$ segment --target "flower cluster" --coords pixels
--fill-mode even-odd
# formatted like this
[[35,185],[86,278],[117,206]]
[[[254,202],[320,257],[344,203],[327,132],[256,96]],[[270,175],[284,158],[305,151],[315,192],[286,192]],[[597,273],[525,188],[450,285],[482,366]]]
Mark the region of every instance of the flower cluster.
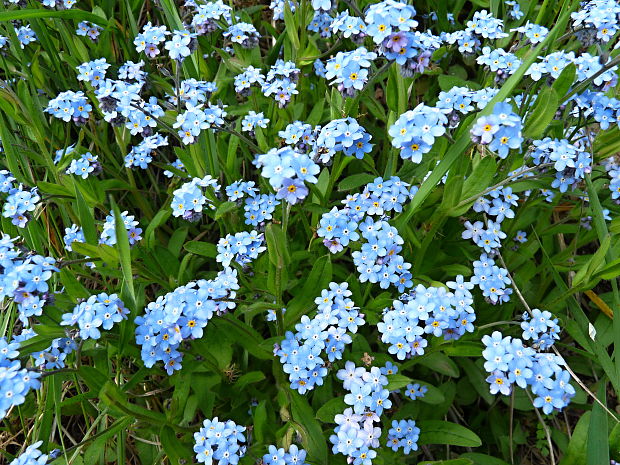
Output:
[[296,84],[300,74],[300,69],[296,67],[295,63],[290,61],[285,61],[278,59],[268,72],[263,82],[258,81],[261,85],[261,90],[266,97],[272,96],[278,104],[280,108],[285,108],[292,96],[299,93]]
[[405,3],[392,0],[385,0],[381,2],[371,4],[366,12],[364,20],[367,26],[367,33],[377,45],[381,44],[387,37],[394,33],[413,30],[418,26],[418,22],[413,18],[417,15],[414,7]]
[[231,42],[239,44],[244,48],[249,49],[257,46],[260,38],[260,35],[256,29],[252,24],[240,22],[230,26],[224,33],[223,36],[229,38]]
[[84,124],[87,119],[92,108],[83,92],[81,91],[75,92],[70,90],[61,93],[55,98],[49,101],[48,105],[45,111],[57,118],[61,119],[66,122],[68,122],[73,119],[76,124]]
[[484,47],[482,50],[482,54],[476,59],[477,63],[488,67],[490,71],[496,73],[496,80],[501,83],[517,70],[521,64],[521,62],[514,54],[507,52],[500,48],[492,49],[489,47]]
[[482,253],[479,260],[473,262],[474,275],[471,279],[471,283],[477,285],[489,302],[495,304],[508,302],[512,293],[512,289],[506,286],[511,285],[511,280],[506,269],[498,267],[493,259],[489,257],[486,253]]
[[145,170],[153,160],[152,156],[155,150],[163,146],[168,146],[168,136],[162,136],[158,133],[156,133],[143,139],[140,143],[132,147],[131,151],[126,155],[124,161],[127,168],[135,167],[139,167]]
[[90,339],[99,339],[101,335],[100,329],[109,330],[117,323],[127,318],[128,310],[116,294],[109,295],[105,293],[91,296],[86,300],[75,306],[72,312],[63,314],[60,324],[64,326],[73,326],[77,325],[79,328],[79,335],[83,340]]
[[271,149],[268,153],[257,155],[254,161],[254,165],[261,170],[261,175],[269,180],[270,185],[277,190],[276,198],[281,199],[285,199],[289,204],[294,204],[303,199],[307,196],[308,190],[305,186],[305,182],[316,184],[318,180],[315,175],[319,173],[320,168],[308,155],[298,152],[287,146],[277,149]]
[[276,208],[280,203],[273,194],[260,194],[256,195],[252,192],[245,200],[244,211],[245,223],[254,226],[258,226],[262,224],[267,220],[271,220],[273,217],[272,215]]
[[355,50],[346,52],[338,52],[335,57],[328,60],[326,64],[326,73],[325,77],[335,85],[344,97],[353,97],[358,91],[362,90],[368,79],[369,69],[373,60],[377,58],[377,54],[373,52],[369,52],[366,48],[362,47]]
[[380,415],[386,410],[390,409],[392,405],[387,387],[388,380],[379,367],[373,367],[368,371],[362,367],[357,367],[353,362],[347,361],[343,369],[339,370],[336,376],[343,381],[343,388],[348,391],[344,398],[345,404],[353,406],[344,410],[343,414],[337,414],[334,419],[337,425],[329,439],[333,446],[331,451],[335,454],[342,454],[348,457],[348,461],[360,464],[369,464],[376,455],[375,449],[380,446],[379,439],[382,430],[374,424],[380,421]]
[[579,39],[587,46],[595,42],[602,43],[609,43],[618,31],[618,15],[620,15],[620,6],[614,0],[591,0],[583,3],[581,8],[577,11],[570,14],[573,21],[572,26],[578,30],[577,35]]
[[318,311],[312,319],[305,315],[295,327],[296,333],[288,331],[285,339],[280,346],[275,347],[274,354],[280,357],[284,372],[288,374],[292,389],[296,389],[301,395],[323,384],[323,380],[327,373],[326,364],[320,354],[325,351],[329,362],[333,362],[342,358],[345,345],[351,343],[352,339],[348,333],[356,333],[359,326],[365,323],[364,317],[349,297],[351,293],[346,282],[339,284],[331,282],[329,288],[321,291],[321,296],[315,299]]
[[471,130],[472,139],[474,143],[488,145],[489,149],[495,152],[500,158],[505,159],[508,155],[510,149],[516,149],[520,147],[523,141],[523,137],[521,132],[522,126],[521,118],[513,111],[512,107],[509,103],[501,102],[494,105],[492,115],[479,117]]
[[392,138],[392,145],[401,150],[400,154],[403,159],[409,159],[415,163],[420,163],[422,159],[422,155],[430,151],[437,137],[439,137],[445,134],[448,121],[446,114],[449,110],[431,107],[421,103],[417,107],[402,114],[394,124],[389,129],[389,134]]
[[424,337],[424,333],[438,337],[443,336],[445,340],[457,339],[467,332],[473,332],[473,323],[475,316],[473,306],[473,297],[470,291],[473,287],[471,283],[464,281],[463,276],[457,276],[456,281],[447,284],[455,291],[451,293],[444,288],[417,286],[404,301],[400,300],[393,301],[392,307],[384,309],[383,319],[377,326],[383,342],[389,345],[388,352],[394,355],[400,360],[424,354],[428,342]]
[[370,142],[372,137],[353,117],[348,117],[343,119],[336,119],[331,121],[326,125],[321,128],[317,128],[318,133],[312,152],[314,157],[324,163],[328,163],[336,153],[341,151],[347,156],[354,156],[359,159],[363,158],[365,154],[370,152],[373,146]]
[[219,464],[227,464],[236,465],[241,457],[245,456],[246,447],[243,443],[247,441],[244,432],[246,428],[238,425],[230,419],[225,422],[219,421],[218,417],[211,419],[205,419],[201,428],[198,432],[194,433],[194,451],[196,454],[196,459],[199,463],[212,464],[213,460],[217,460]]
[[106,72],[111,65],[107,62],[105,58],[101,58],[93,61],[83,63],[77,67],[79,73],[77,77],[78,80],[90,83],[94,87],[98,87],[99,83],[105,78]]
[[[79,36],[88,37],[93,41],[96,41],[103,30],[104,29],[100,26],[92,23],[88,21],[83,21],[79,23],[75,33]],[[67,1],[72,1],[70,0],[64,0]]]
[[411,400],[415,400],[424,397],[427,391],[428,391],[428,387],[424,385],[420,385],[418,382],[413,384],[407,384],[405,392],[405,396],[409,397]]
[[[0,339],[0,419],[4,419],[11,408],[25,403],[25,397],[31,389],[38,389],[41,385],[39,380],[40,373],[22,367],[21,363],[17,360],[20,354],[18,350],[21,344],[15,342],[9,342],[4,337]],[[32,457],[37,457],[34,453]]]
[[52,276],[52,272],[59,272],[53,258],[30,253],[25,253],[14,244],[17,239],[4,234],[0,239],[0,299],[12,298],[17,305],[20,320],[24,326],[29,326],[29,318],[35,316],[41,316],[43,308],[46,302],[54,298],[48,282]]
[[559,340],[559,336],[560,328],[558,324],[558,319],[554,317],[549,311],[542,311],[538,309],[532,309],[531,316],[527,312],[523,314],[523,322],[520,324],[523,331],[522,339],[527,341],[531,339],[534,349],[545,350],[552,346],[556,340]]
[[247,265],[257,258],[260,253],[267,249],[263,246],[264,238],[263,234],[258,234],[255,230],[249,233],[244,231],[233,235],[229,234],[224,238],[220,238],[217,247],[217,253],[216,260],[221,263],[225,268],[230,266],[233,260],[243,266]]
[[235,299],[235,290],[239,288],[236,271],[226,267],[212,280],[199,280],[177,288],[173,291],[157,298],[156,302],[150,302],[145,309],[145,314],[136,318],[136,341],[141,347],[141,354],[144,365],[150,368],[158,361],[162,361],[168,374],[172,374],[176,370],[180,370],[183,354],[179,350],[181,343],[185,340],[201,338],[208,322],[214,315],[218,315],[234,308],[235,304],[225,299]]
[[90,174],[96,175],[100,172],[102,168],[97,156],[92,155],[90,152],[85,152],[87,153],[81,154],[79,159],[72,160],[69,166],[66,171],[67,174],[73,174],[82,177],[82,179],[88,178]]
[[376,220],[371,217],[377,214],[381,217],[391,211],[401,212],[403,204],[417,192],[417,187],[412,188],[397,177],[385,181],[381,178],[376,178],[374,182],[366,186],[363,193],[350,196],[343,201],[345,208],[341,209],[334,208],[329,212],[322,215],[317,233],[318,236],[324,238],[324,244],[333,254],[340,251],[351,242],[358,241],[361,237],[365,240],[360,251],[355,251],[352,255],[362,282],[380,283],[382,288],[387,288],[392,284],[397,286],[401,292],[412,285],[410,272],[411,264],[407,263],[399,253],[402,249],[403,240],[396,229],[383,219]]
[[416,425],[415,420],[392,420],[392,426],[388,432],[387,442],[387,446],[396,451],[402,447],[405,454],[408,454],[412,451],[416,451],[418,448],[417,442],[419,438],[420,430]]
[[227,115],[224,105],[215,105],[209,104],[209,106],[203,109],[203,105],[199,105],[195,106],[187,102],[185,112],[178,114],[176,121],[173,125],[173,128],[178,129],[178,135],[181,137],[184,144],[190,144],[195,142],[202,130],[212,128],[215,126],[220,126],[225,123],[224,119]]
[[307,454],[304,449],[299,449],[297,445],[291,444],[287,453],[283,448],[278,448],[274,445],[269,445],[268,449],[268,453],[264,454],[262,458],[262,463],[265,465],[306,465],[305,458]]
[[500,332],[496,331],[491,335],[486,335],[481,339],[484,345],[483,356],[485,360],[484,367],[489,374],[487,381],[490,385],[490,393],[495,394],[500,393],[504,395],[510,395],[514,384],[524,389],[529,387],[535,396],[533,404],[538,408],[542,408],[544,414],[550,414],[556,409],[560,410],[567,406],[576,391],[570,383],[570,373],[562,368],[565,362],[561,357],[551,353],[540,353],[530,347],[524,346],[522,340],[508,336],[504,337]]
[[578,183],[584,179],[586,174],[590,173],[592,169],[592,160],[590,154],[579,147],[571,143],[566,139],[553,139],[549,137],[544,139],[532,141],[535,148],[530,154],[533,160],[536,165],[547,164],[552,164],[556,172],[555,180],[552,183],[552,187],[556,188],[562,193],[567,191],[569,187],[575,189]]
[[189,221],[198,221],[202,216],[202,212],[205,206],[214,210],[213,200],[215,192],[219,191],[220,187],[216,179],[209,175],[202,178],[194,178],[190,181],[184,184],[173,192],[172,209],[173,215]]
[[24,452],[10,463],[9,465],[45,465],[48,461],[48,455],[42,453],[39,449],[43,443],[43,441],[38,441],[28,446]]
[[[133,215],[129,215],[127,211],[123,211],[120,215],[124,227],[127,232],[128,239],[131,246],[138,242],[141,238],[142,229],[138,227],[138,222]],[[108,215],[105,220],[99,242],[101,244],[105,244],[111,246],[115,245],[117,242],[116,229],[116,220],[114,215]]]
[[36,208],[41,199],[36,187],[26,190],[22,184],[15,183],[16,179],[9,170],[0,170],[0,193],[8,194],[5,203],[3,207],[2,216],[6,218],[10,218],[12,223],[20,228],[24,228],[30,219],[32,213]]

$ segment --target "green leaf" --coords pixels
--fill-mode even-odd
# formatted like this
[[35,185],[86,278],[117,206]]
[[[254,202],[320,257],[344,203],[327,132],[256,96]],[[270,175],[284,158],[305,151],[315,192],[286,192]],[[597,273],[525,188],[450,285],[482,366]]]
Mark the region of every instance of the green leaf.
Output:
[[302,314],[307,312],[308,307],[311,306],[314,300],[321,290],[326,288],[332,279],[332,266],[330,254],[328,254],[315,259],[312,269],[309,273],[302,289],[287,305],[287,310],[284,316],[285,327],[293,323],[298,321]]
[[158,212],[149,223],[146,229],[144,236],[144,242],[146,247],[150,249],[155,245],[155,229],[166,222],[171,215],[171,211],[167,207]]
[[460,458],[456,459],[436,461],[423,461],[418,463],[418,465],[472,465],[473,461],[469,459],[465,458]]
[[562,71],[558,77],[554,82],[552,86],[557,96],[565,96],[568,92],[575,80],[576,74],[576,67],[574,63],[569,63]]
[[81,193],[81,191],[77,181],[74,181],[74,190],[77,203],[78,214],[80,221],[80,225],[83,230],[85,239],[88,244],[97,245],[97,231],[95,225],[93,211],[86,203]]
[[564,455],[558,465],[582,465],[586,463],[586,446],[588,438],[588,429],[590,422],[591,411],[587,411],[582,414],[573,430],[570,441]]
[[227,213],[232,211],[236,209],[238,205],[234,202],[223,202],[222,204],[218,206],[216,211],[215,214],[215,220],[219,219]]
[[560,104],[558,95],[554,89],[550,87],[544,87],[537,96],[536,101],[526,121],[523,133],[525,137],[535,139],[540,138],[553,119]]
[[[586,465],[597,465],[610,463],[608,436],[608,421],[607,414],[601,405],[596,401],[592,408],[592,412],[588,429],[588,434],[586,452]],[[603,379],[598,386],[597,397],[604,405],[606,402],[606,393],[607,383]]]
[[250,326],[237,319],[233,314],[227,314],[219,318],[215,318],[211,320],[210,324],[220,328],[223,331],[242,346],[248,350],[249,354],[260,359],[269,360],[273,359],[272,353],[261,346],[263,340],[260,334]]
[[306,398],[302,396],[295,391],[290,391],[291,403],[291,410],[292,416],[295,422],[294,425],[302,437],[302,442],[308,453],[308,462],[316,462],[326,465],[328,462],[328,450],[322,429],[319,423],[314,417],[313,411]]
[[291,42],[292,47],[296,50],[300,50],[300,41],[298,35],[297,24],[296,26],[295,16],[292,12],[289,4],[285,3],[284,6],[284,19],[286,32]]
[[194,254],[211,258],[215,258],[217,255],[217,248],[215,244],[197,241],[191,241],[183,245],[185,250],[193,254]]
[[482,443],[480,438],[472,431],[461,425],[440,420],[420,420],[417,424],[421,431],[418,443],[422,445],[431,444],[442,444],[466,447],[479,447]]
[[447,375],[453,377],[459,377],[459,370],[457,365],[450,358],[443,354],[438,352],[433,352],[435,353],[430,353],[423,358],[422,357],[418,363],[424,366],[439,373]]
[[238,378],[234,385],[234,389],[239,392],[243,390],[247,385],[259,382],[265,379],[264,373],[260,371],[252,371],[245,374]]
[[388,385],[385,387],[391,392],[400,389],[405,388],[408,384],[412,383],[412,379],[408,377],[401,374],[393,374],[387,376],[388,380]]
[[105,26],[109,23],[106,19],[91,13],[76,9],[63,10],[33,9],[19,9],[16,10],[0,12],[0,22],[5,22],[17,20],[26,20],[38,18],[58,18],[73,19],[83,21],[88,21],[100,25]]
[[460,456],[463,458],[467,458],[471,460],[474,465],[508,465],[508,463],[498,458],[485,454],[480,453],[476,453],[470,452],[472,453],[465,453]]
[[347,177],[340,181],[338,185],[338,190],[342,192],[347,191],[358,188],[372,182],[375,178],[375,176],[368,173],[359,173]]
[[135,309],[136,305],[136,298],[133,279],[131,252],[127,231],[125,226],[119,209],[113,199],[111,199],[112,208],[115,219],[115,228],[117,245],[125,287],[131,300],[128,304],[130,309]]
[[288,251],[287,240],[280,226],[269,222],[265,230],[265,236],[267,244],[267,249],[270,262],[278,268],[283,268],[286,264],[290,263],[290,257]]
[[592,275],[601,269],[605,262],[605,256],[609,249],[611,242],[611,237],[607,235],[600,245],[598,249],[582,267],[578,271],[573,279],[573,286],[577,287],[582,283],[587,282],[591,279]]
[[336,397],[331,399],[319,408],[316,413],[316,418],[324,423],[334,423],[334,419],[337,414],[341,414],[347,407],[343,397]]

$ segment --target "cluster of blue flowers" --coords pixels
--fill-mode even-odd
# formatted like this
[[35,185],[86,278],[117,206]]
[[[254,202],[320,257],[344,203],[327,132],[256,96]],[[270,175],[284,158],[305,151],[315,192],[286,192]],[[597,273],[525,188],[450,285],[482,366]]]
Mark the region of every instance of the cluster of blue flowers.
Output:
[[327,372],[326,362],[321,357],[322,351],[326,352],[328,361],[333,362],[342,358],[345,345],[351,343],[352,339],[349,333],[355,334],[360,326],[365,323],[364,316],[349,297],[351,293],[346,282],[339,284],[331,282],[329,288],[321,291],[321,296],[315,299],[318,311],[312,319],[305,314],[299,323],[295,326],[296,332],[287,331],[285,340],[278,346],[274,347],[274,354],[280,357],[284,372],[288,374],[292,389],[296,389],[302,395],[316,386],[322,385]]
[[245,223],[252,226],[256,226],[263,225],[265,221],[273,219],[273,213],[275,209],[280,203],[274,194],[259,194],[257,195],[249,195],[245,200],[244,211]]
[[291,444],[287,453],[284,448],[278,448],[274,445],[269,445],[268,449],[268,453],[264,454],[262,458],[262,463],[265,465],[306,465],[305,459],[307,454],[304,449],[299,449],[297,445]]
[[217,252],[216,261],[222,264],[225,268],[229,267],[233,260],[243,266],[247,265],[253,260],[257,258],[260,253],[267,249],[263,246],[264,240],[264,236],[255,231],[247,232],[243,231],[233,235],[229,234],[224,238],[220,238],[217,247]]
[[369,52],[366,48],[362,47],[355,50],[344,52],[338,52],[335,57],[328,60],[325,65],[326,69],[325,77],[335,85],[344,97],[351,97],[363,89],[369,78],[369,71],[372,61],[377,58],[377,54],[373,52]]
[[39,389],[40,385],[40,373],[36,371],[23,368],[19,360],[15,360],[20,356],[19,350],[20,344],[16,342],[9,342],[4,337],[0,339],[0,419],[4,419],[10,409],[25,402],[25,397],[31,389]]
[[583,3],[578,11],[571,13],[571,17],[573,21],[572,26],[578,31],[577,36],[586,46],[595,43],[607,43],[614,37],[618,30],[618,15],[620,15],[620,5],[613,0],[591,0]]
[[205,206],[212,209],[215,209],[214,203],[215,193],[219,191],[220,187],[216,179],[209,175],[202,178],[194,178],[190,181],[185,183],[173,192],[172,207],[172,212],[175,217],[179,216],[188,221],[197,221],[202,217],[202,213]]
[[269,70],[264,80],[261,84],[261,90],[266,97],[272,96],[278,104],[280,108],[286,107],[293,95],[298,94],[297,83],[301,72],[292,61],[285,61],[278,59],[274,65]]
[[[346,246],[363,238],[366,242],[362,243],[361,249],[352,254],[361,282],[379,283],[382,288],[387,288],[391,285],[396,285],[400,292],[412,286],[410,266],[400,254],[404,242],[396,229],[383,219],[385,214],[392,211],[400,212],[404,203],[415,195],[417,187],[412,188],[396,176],[384,181],[381,177],[366,186],[363,193],[349,196],[343,202],[346,206],[342,209],[335,208],[322,215],[317,233],[318,236],[324,238],[324,244],[333,254],[342,251]],[[372,216],[380,216],[377,221]]]
[[455,292],[448,291],[444,288],[418,286],[401,300],[394,300],[391,308],[384,308],[382,321],[377,326],[383,342],[389,345],[388,352],[395,355],[397,359],[402,360],[424,354],[428,342],[423,335],[428,334],[437,337],[443,336],[445,340],[457,339],[467,332],[473,332],[474,328],[475,314],[473,307],[473,297],[470,291],[473,287],[472,283],[465,281],[463,277],[459,275],[454,282],[449,282],[448,286]]
[[139,167],[143,169],[146,169],[153,159],[154,151],[163,146],[168,146],[168,136],[162,136],[158,133],[156,133],[143,139],[140,143],[132,147],[131,151],[126,155],[124,161],[127,168],[135,167]]
[[420,163],[422,159],[423,154],[428,153],[435,142],[436,138],[445,134],[448,123],[448,119],[446,115],[450,110],[428,106],[422,103],[416,107],[402,114],[394,124],[389,128],[388,132],[392,139],[392,145],[401,150],[400,154],[403,159],[409,159],[415,163]]
[[45,111],[57,118],[67,122],[72,120],[77,124],[84,124],[87,119],[92,108],[86,97],[82,91],[75,92],[70,90],[62,92],[55,98],[49,101],[48,105]]
[[212,280],[201,280],[184,285],[148,304],[143,315],[139,316],[135,319],[136,326],[136,341],[141,347],[141,355],[145,366],[150,368],[158,361],[162,361],[168,374],[181,369],[181,362],[184,355],[179,350],[181,343],[185,340],[201,338],[205,327],[212,317],[226,312],[230,309],[235,308],[235,303],[225,299],[235,299],[235,289],[239,289],[236,270],[227,268],[222,271]]
[[542,311],[538,309],[532,309],[530,314],[526,312],[523,315],[523,322],[520,324],[523,331],[522,339],[527,341],[531,339],[533,347],[540,350],[545,350],[551,347],[559,337],[560,328],[558,324],[558,319],[554,317],[549,311]]
[[[562,368],[565,363],[561,357],[551,353],[538,352],[533,348],[524,346],[522,340],[508,336],[504,337],[500,332],[496,331],[491,335],[486,335],[481,339],[484,345],[483,356],[485,360],[484,367],[489,374],[487,381],[490,385],[490,393],[495,394],[500,393],[504,395],[510,395],[514,384],[524,389],[529,387],[535,396],[533,404],[536,408],[541,408],[545,414],[549,414],[556,410],[560,410],[567,406],[576,391],[570,383],[570,373]],[[555,326],[550,326],[549,330],[560,330]],[[554,338],[546,342],[552,343]]]
[[580,182],[592,171],[592,159],[589,153],[576,145],[572,144],[566,139],[553,139],[548,137],[542,140],[537,140],[533,141],[534,149],[530,154],[533,160],[536,165],[547,164],[552,164],[556,172],[554,181],[550,185],[563,193],[567,191],[569,187],[574,190]]
[[[97,40],[103,29],[101,26],[92,23],[88,21],[83,21],[79,23],[76,31],[77,36],[89,37],[93,42]],[[72,0],[64,0],[67,2]]]
[[388,432],[387,442],[387,446],[396,451],[402,447],[404,454],[408,454],[412,451],[416,451],[418,448],[417,442],[419,438],[420,430],[416,425],[415,420],[392,420],[392,426]]
[[524,140],[521,132],[522,126],[521,118],[513,111],[512,107],[509,103],[503,102],[495,104],[492,115],[479,117],[471,130],[472,139],[474,143],[486,145],[502,159],[507,158],[510,149],[516,149],[520,147]]
[[[127,211],[122,211],[120,215],[125,229],[126,229],[129,242],[130,245],[133,245],[143,238],[139,235],[142,233],[142,228],[138,227],[139,224],[134,215],[129,215]],[[111,246],[115,245],[117,242],[116,229],[116,220],[114,215],[108,215],[105,220],[102,232],[99,239],[99,243]]]
[[405,392],[405,396],[409,397],[411,400],[415,400],[424,397],[427,391],[428,391],[428,387],[424,385],[420,385],[418,382],[413,384],[407,384]]
[[270,121],[269,118],[265,118],[264,114],[261,112],[257,113],[251,110],[243,119],[241,125],[242,131],[250,133],[251,136],[254,136],[255,128],[258,127],[265,129]]
[[243,22],[238,22],[240,23],[233,24],[224,32],[223,36],[229,39],[231,42],[239,44],[244,48],[249,49],[257,46],[260,38],[260,35],[254,26],[251,24]]
[[196,459],[199,463],[212,464],[215,459],[219,465],[236,465],[241,457],[245,455],[247,448],[245,444],[246,440],[244,433],[246,428],[237,424],[231,420],[223,422],[216,417],[212,419],[205,419],[201,428],[198,432],[194,433],[194,451],[196,454]]
[[27,224],[41,199],[37,188],[26,189],[21,183],[15,183],[16,179],[10,171],[6,170],[0,170],[0,193],[7,194],[6,200],[3,207],[2,216],[6,218],[10,218],[12,223],[20,228],[24,228]]
[[512,53],[507,52],[500,48],[492,49],[489,47],[484,47],[480,56],[475,60],[478,64],[487,66],[490,71],[496,74],[496,82],[501,83],[517,70],[521,64],[521,61]]
[[253,163],[257,168],[261,169],[261,175],[267,179],[272,187],[277,190],[276,198],[285,200],[292,205],[304,199],[309,192],[304,182],[316,184],[318,180],[316,176],[320,170],[319,166],[305,153],[300,153],[287,146],[277,149],[272,149],[265,154],[261,154],[257,155]]
[[336,119],[331,121],[326,125],[320,128],[316,128],[318,134],[314,143],[312,153],[314,157],[324,163],[328,163],[336,153],[341,151],[347,156],[354,156],[359,159],[363,158],[365,154],[370,152],[373,146],[370,142],[372,137],[353,117],[349,117],[342,119]]
[[221,126],[225,123],[224,118],[227,114],[225,110],[226,105],[215,105],[209,104],[209,107],[203,109],[203,105],[195,106],[187,102],[185,112],[178,114],[176,121],[173,125],[173,128],[178,129],[178,135],[181,137],[184,144],[190,144],[196,141],[202,130],[212,128],[217,126]]
[[347,361],[344,368],[337,372],[337,378],[343,381],[343,388],[348,391],[344,398],[345,404],[353,406],[345,409],[343,413],[335,416],[334,421],[337,425],[329,439],[333,446],[331,451],[335,454],[341,453],[346,456],[349,463],[360,465],[369,465],[376,456],[375,449],[380,446],[379,439],[381,435],[381,429],[374,424],[380,422],[380,416],[393,405],[389,398],[390,392],[386,387],[388,385],[387,368],[371,367],[369,371],[362,367],[357,367],[352,361]]
[[18,239],[3,234],[0,240],[0,300],[11,298],[17,305],[20,320],[25,327],[29,326],[29,317],[41,316],[44,305],[54,298],[48,282],[52,276],[52,272],[59,272],[55,264],[55,259],[31,253],[25,253],[13,243]]
[[509,278],[507,269],[496,266],[494,260],[485,253],[482,253],[479,260],[473,262],[473,267],[474,275],[470,281],[473,284],[477,285],[488,302],[495,304],[508,302],[512,293],[512,288],[508,287],[511,283],[510,276]]
[[91,296],[74,307],[72,312],[63,314],[60,325],[67,326],[73,326],[77,325],[79,328],[79,335],[83,340],[92,339],[99,339],[101,335],[100,329],[109,330],[116,324],[127,318],[129,311],[116,294],[109,295],[105,293]]
[[94,156],[89,152],[85,152],[87,153],[81,154],[79,159],[72,160],[69,166],[66,171],[67,174],[71,174],[82,177],[82,179],[88,178],[91,174],[95,175],[101,172],[102,168],[101,164],[98,160],[98,156]]
[[8,465],[45,465],[51,457],[46,454],[43,454],[39,449],[43,443],[43,441],[38,441],[25,448],[27,449]]

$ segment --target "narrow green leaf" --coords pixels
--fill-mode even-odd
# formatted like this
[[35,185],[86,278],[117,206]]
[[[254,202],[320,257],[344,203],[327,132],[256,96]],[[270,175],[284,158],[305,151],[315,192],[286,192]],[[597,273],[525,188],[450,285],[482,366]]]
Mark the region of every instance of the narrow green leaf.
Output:
[[444,444],[465,447],[479,447],[482,443],[481,439],[472,431],[465,427],[457,424],[439,420],[420,420],[417,424],[421,431],[418,443],[422,445],[431,444]]

